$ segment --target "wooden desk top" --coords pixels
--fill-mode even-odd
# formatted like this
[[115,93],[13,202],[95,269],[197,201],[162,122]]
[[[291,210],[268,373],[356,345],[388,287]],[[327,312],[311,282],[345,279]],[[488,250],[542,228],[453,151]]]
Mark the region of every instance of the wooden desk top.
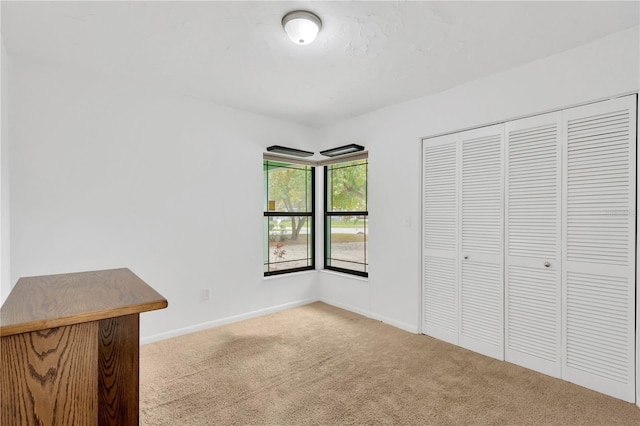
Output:
[[0,310],[0,336],[5,336],[132,314],[165,308],[168,304],[164,298],[127,268],[118,269],[32,277],[20,278]]

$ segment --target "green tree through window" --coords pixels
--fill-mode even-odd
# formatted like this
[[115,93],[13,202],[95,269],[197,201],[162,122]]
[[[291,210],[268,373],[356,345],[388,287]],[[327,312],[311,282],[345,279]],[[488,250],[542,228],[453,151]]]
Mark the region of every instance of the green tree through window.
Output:
[[368,255],[367,251],[368,233],[367,181],[368,173],[368,160],[355,161],[334,164],[325,167],[325,180],[324,184],[325,200],[325,269],[334,270],[368,277]]
[[264,274],[268,275],[310,269],[314,269],[314,227],[313,223],[314,201],[314,167],[273,161],[264,161],[264,188],[265,192],[264,203]]

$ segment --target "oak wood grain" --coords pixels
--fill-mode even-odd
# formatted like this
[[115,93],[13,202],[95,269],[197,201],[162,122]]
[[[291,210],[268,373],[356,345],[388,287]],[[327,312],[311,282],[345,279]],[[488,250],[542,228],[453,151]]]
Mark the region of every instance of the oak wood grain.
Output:
[[25,425],[89,425],[98,423],[98,404],[97,395],[98,373],[95,358],[98,348],[98,323],[90,322],[62,327],[3,337],[0,341],[0,348],[2,353],[0,418],[2,426]]
[[80,323],[165,308],[167,304],[167,300],[128,269],[117,269],[23,278],[21,277],[0,310],[0,336],[5,336]]
[[99,426],[105,426],[109,425],[118,426],[138,425],[139,407],[139,353],[138,349],[139,333],[139,314],[132,315],[102,320],[99,326],[98,358],[99,367],[98,386],[98,400]]

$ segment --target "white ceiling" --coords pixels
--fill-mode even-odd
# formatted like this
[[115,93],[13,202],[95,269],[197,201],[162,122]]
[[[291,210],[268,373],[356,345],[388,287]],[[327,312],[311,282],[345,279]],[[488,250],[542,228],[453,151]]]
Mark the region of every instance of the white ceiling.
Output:
[[[2,36],[9,55],[32,57],[122,76],[140,84],[160,86],[185,95],[317,127],[328,125],[392,104],[439,92],[451,87],[569,49],[607,35],[638,25],[640,12],[638,1],[571,2],[412,2],[238,1],[216,2],[2,2]],[[309,46],[298,46],[289,41],[280,24],[283,14],[296,9],[312,10],[323,20],[323,27],[317,40]]]

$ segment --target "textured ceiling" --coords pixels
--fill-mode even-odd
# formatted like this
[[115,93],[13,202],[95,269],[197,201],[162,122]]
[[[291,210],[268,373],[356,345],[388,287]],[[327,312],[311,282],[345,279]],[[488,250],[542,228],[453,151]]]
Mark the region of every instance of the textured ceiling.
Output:
[[[321,127],[392,104],[439,92],[451,87],[569,49],[607,35],[638,25],[640,12],[638,1],[626,2],[539,2],[327,2],[323,1],[259,2],[2,2],[2,34],[8,55],[31,57],[121,76],[141,85],[157,86],[185,95],[317,127]],[[307,47],[290,43],[279,22],[285,13],[296,9],[310,9],[322,18],[323,27],[316,41]]]

